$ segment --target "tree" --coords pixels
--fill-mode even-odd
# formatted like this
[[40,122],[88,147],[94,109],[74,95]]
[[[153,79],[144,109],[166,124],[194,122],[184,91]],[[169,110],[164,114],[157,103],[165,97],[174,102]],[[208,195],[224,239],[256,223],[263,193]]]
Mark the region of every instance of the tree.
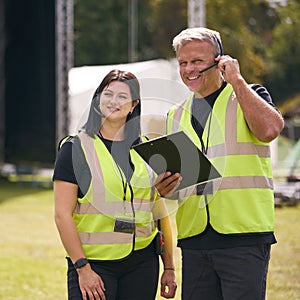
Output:
[[[237,58],[240,64],[242,73],[248,82],[254,82],[266,85],[271,90],[275,103],[300,90],[299,85],[299,60],[300,42],[298,38],[300,26],[300,5],[299,0],[289,0],[287,6],[272,6],[268,0],[208,0],[206,4],[206,15],[207,27],[217,30],[221,33],[225,53]],[[128,8],[129,0],[87,0],[83,1],[75,0],[75,66],[124,63],[128,62]],[[138,60],[148,60],[158,58],[173,58],[172,40],[174,36],[187,26],[187,0],[137,0],[138,6],[138,50]]]
[[156,56],[166,58],[174,58],[174,52],[172,48],[172,38],[182,30],[187,27],[187,0],[152,0],[151,3],[153,15],[148,17],[151,18],[151,25],[152,23],[151,32],[153,35],[153,46],[156,51]]
[[266,78],[267,84],[272,87],[273,93],[273,97],[279,102],[300,92],[300,88],[299,84],[300,80],[300,59],[299,61],[300,53],[300,41],[299,37],[300,25],[300,2],[297,0],[290,0],[287,5],[278,8],[278,14],[281,21],[274,27],[272,38],[272,42],[270,46],[267,50],[267,57],[269,68]]
[[[128,33],[129,29],[128,14],[128,10],[129,0],[88,0],[82,1],[78,0],[74,0],[74,29],[75,57],[75,66],[123,63],[128,62]],[[142,60],[157,58],[155,47],[153,47],[152,36],[150,33],[151,23],[151,1],[138,1],[138,58]]]
[[88,65],[109,64],[119,62],[126,62],[128,57],[127,53],[128,43],[127,39],[128,33],[128,24],[127,1],[117,0],[88,0],[82,1],[78,0],[74,0],[74,20],[75,66]]
[[[269,42],[273,26],[278,22],[275,9],[270,6],[268,1],[260,0],[221,0],[211,0],[206,2],[206,13],[207,27],[220,31],[224,46],[225,52],[239,59],[242,71],[247,81],[262,83],[268,70],[265,60],[265,50]],[[172,38],[183,29],[187,27],[187,0],[154,0],[152,3],[153,11],[152,20],[153,44],[157,51],[157,55],[167,58],[174,57],[174,53],[171,48]]]
[[231,0],[230,3],[225,0],[216,0],[207,2],[207,27],[214,29],[220,32],[223,40],[224,48],[224,52],[239,60],[242,73],[248,82],[252,82],[263,83],[263,78],[267,71],[267,67],[264,60],[265,52],[265,48],[267,41],[266,37],[271,29],[266,24],[273,24],[276,15],[272,10],[267,1],[255,0]]

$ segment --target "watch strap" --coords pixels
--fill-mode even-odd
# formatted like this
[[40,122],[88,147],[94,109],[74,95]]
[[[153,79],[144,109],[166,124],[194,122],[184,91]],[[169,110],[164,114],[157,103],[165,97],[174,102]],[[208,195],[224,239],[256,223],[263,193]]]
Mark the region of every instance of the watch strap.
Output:
[[88,265],[88,260],[85,258],[81,258],[77,260],[74,264],[74,266],[76,269],[84,267],[87,263]]

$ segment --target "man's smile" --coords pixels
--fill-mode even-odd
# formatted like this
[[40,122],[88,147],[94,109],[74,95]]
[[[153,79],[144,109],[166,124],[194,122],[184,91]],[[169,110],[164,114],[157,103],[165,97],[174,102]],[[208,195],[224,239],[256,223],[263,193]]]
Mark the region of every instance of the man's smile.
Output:
[[201,77],[201,75],[196,75],[192,76],[186,76],[186,78],[190,81],[196,80],[197,79]]

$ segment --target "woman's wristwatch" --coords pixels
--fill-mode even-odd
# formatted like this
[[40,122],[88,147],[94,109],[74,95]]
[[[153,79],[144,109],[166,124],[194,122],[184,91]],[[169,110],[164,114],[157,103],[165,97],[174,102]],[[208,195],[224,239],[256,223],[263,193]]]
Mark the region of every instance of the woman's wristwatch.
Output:
[[75,269],[78,269],[84,267],[87,263],[88,265],[88,260],[85,258],[81,258],[77,260],[74,264]]

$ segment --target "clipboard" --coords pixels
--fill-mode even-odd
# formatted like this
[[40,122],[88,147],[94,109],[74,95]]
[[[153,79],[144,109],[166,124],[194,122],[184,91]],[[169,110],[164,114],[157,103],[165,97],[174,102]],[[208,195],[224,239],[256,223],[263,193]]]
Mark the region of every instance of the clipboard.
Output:
[[158,175],[169,171],[172,173],[180,173],[182,177],[182,180],[176,190],[180,190],[189,186],[201,183],[221,177],[219,172],[202,152],[183,131],[182,131],[171,134],[162,136],[137,145],[132,146],[132,147]]

